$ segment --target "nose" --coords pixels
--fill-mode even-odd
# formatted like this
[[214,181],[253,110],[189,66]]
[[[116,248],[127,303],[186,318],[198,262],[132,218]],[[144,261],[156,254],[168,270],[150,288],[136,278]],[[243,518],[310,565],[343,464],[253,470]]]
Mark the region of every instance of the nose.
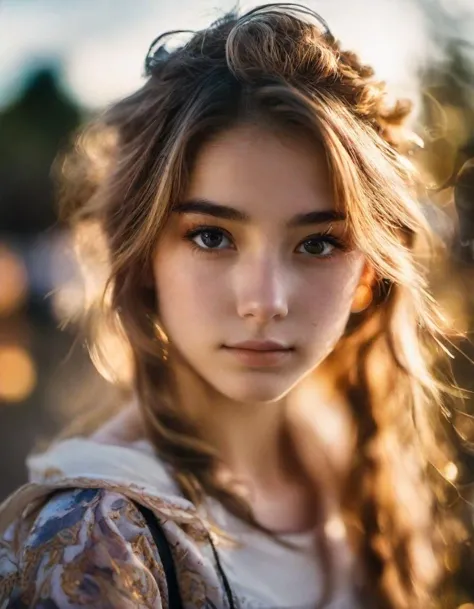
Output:
[[257,260],[253,258],[242,263],[237,271],[236,290],[236,301],[238,315],[243,318],[252,318],[261,326],[275,318],[285,318],[288,314],[288,287],[283,266],[281,262],[272,257],[268,256]]

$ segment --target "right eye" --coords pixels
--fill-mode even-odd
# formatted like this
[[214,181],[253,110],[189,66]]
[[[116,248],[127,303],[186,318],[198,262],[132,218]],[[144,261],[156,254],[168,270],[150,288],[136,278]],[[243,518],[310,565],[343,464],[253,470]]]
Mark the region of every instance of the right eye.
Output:
[[191,242],[193,246],[202,251],[218,251],[229,246],[225,244],[225,240],[230,242],[230,238],[221,229],[210,227],[201,227],[201,228],[190,230],[184,237]]

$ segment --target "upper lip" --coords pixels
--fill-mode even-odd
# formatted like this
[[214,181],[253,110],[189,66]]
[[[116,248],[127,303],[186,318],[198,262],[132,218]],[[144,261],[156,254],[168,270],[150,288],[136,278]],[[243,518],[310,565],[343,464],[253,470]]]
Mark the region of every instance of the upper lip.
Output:
[[262,351],[287,350],[292,348],[290,346],[279,342],[268,340],[263,341],[257,340],[248,340],[250,341],[245,341],[228,345],[224,345],[229,348],[242,349]]

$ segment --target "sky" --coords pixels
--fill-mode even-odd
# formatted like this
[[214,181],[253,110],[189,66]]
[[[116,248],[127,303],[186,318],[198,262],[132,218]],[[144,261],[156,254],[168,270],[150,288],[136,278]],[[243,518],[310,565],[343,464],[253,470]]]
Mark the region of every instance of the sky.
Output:
[[[7,105],[20,93],[28,74],[37,67],[47,63],[55,64],[60,72],[64,88],[81,104],[90,108],[100,108],[136,89],[142,82],[144,57],[152,40],[165,30],[185,28],[200,29],[232,7],[235,0],[0,0],[0,107]],[[306,0],[305,4],[318,11],[328,22],[333,33],[342,40],[344,47],[353,49],[374,66],[379,77],[386,80],[394,95],[402,94],[413,98],[417,96],[417,70],[427,59],[440,51],[429,38],[429,21],[416,0]],[[450,14],[463,14],[464,32],[458,34],[474,40],[474,0],[419,0],[427,6],[432,2],[445,4],[448,24]],[[239,5],[245,10],[262,2],[243,2]]]

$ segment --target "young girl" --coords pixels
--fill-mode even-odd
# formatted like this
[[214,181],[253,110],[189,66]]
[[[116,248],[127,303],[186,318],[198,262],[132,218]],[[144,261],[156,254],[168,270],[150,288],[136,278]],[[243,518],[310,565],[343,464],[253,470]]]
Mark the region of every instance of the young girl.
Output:
[[66,192],[73,227],[95,229],[97,249],[103,239],[109,277],[98,309],[90,304],[93,360],[117,362],[115,375],[129,374],[133,397],[114,418],[88,436],[63,439],[29,461],[31,482],[6,501],[1,510],[0,607],[227,608],[428,608],[443,577],[448,541],[433,486],[451,456],[444,435],[432,428],[446,399],[433,370],[444,339],[436,306],[427,289],[422,262],[429,253],[430,233],[417,203],[415,173],[404,155],[406,105],[385,106],[385,89],[353,53],[342,51],[322,19],[301,6],[267,5],[241,16],[230,14],[170,52],[161,37],[153,44],[146,62],[147,80],[142,88],[110,109],[90,131],[64,169],[73,174],[75,191]]

